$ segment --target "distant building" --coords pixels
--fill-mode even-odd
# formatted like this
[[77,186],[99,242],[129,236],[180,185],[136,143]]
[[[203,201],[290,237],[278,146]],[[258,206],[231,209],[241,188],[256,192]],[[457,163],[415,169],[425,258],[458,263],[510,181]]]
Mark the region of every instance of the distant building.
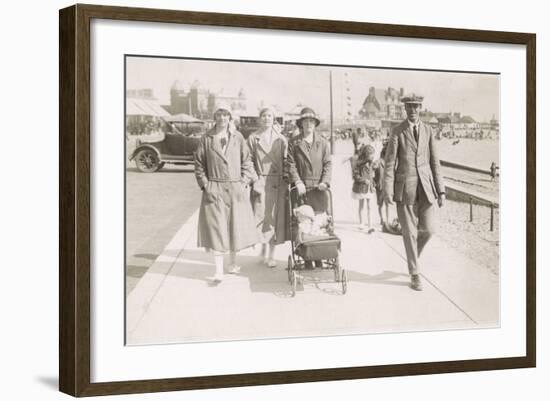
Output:
[[459,118],[458,124],[459,124],[461,128],[466,129],[473,130],[477,130],[480,128],[480,124],[476,121],[470,116],[463,116]]
[[406,115],[401,99],[404,95],[404,89],[401,87],[399,91],[393,88],[389,87],[386,89],[379,89],[374,87],[370,87],[368,96],[364,100],[362,107],[359,111],[360,118],[369,119],[381,119],[398,120],[403,119]]
[[215,93],[203,87],[199,81],[195,80],[191,86],[187,89],[181,81],[175,81],[171,87],[170,92],[170,105],[163,107],[171,114],[177,114],[184,113],[203,120],[208,119],[212,119],[217,106],[222,103],[230,105],[232,111],[237,111],[246,109],[246,96],[242,88],[237,95],[228,95],[221,93]]
[[439,124],[439,122],[434,113],[427,111],[421,111],[420,114],[420,119],[423,123],[428,124],[435,127]]
[[450,113],[434,113],[434,115],[438,121],[440,125],[444,128],[454,128],[459,122],[462,114],[458,113],[448,112]]
[[450,112],[448,113],[432,113],[437,119],[440,123],[445,124],[451,124],[458,128],[479,128],[479,123],[477,122],[470,116],[463,115],[459,112]]
[[147,88],[143,88],[141,89],[130,89],[126,90],[126,97],[128,98],[141,99],[152,100],[156,100],[153,93],[153,89]]
[[471,116],[463,115],[459,112],[450,112],[446,113],[433,113],[438,122],[438,126],[443,135],[452,138],[458,137],[482,139],[486,136],[488,131],[484,131],[481,123],[477,121]]

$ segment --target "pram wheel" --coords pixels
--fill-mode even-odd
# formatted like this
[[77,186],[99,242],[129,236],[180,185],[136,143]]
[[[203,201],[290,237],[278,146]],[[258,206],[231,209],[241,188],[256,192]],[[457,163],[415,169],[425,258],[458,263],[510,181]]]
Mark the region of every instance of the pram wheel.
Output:
[[289,282],[292,283],[292,277],[291,277],[293,270],[293,265],[292,258],[289,254],[288,258],[287,273]]
[[347,290],[347,275],[345,270],[343,269],[342,268],[341,274],[342,292],[342,294],[346,294]]
[[291,293],[292,297],[295,297],[296,293],[297,280],[297,276],[295,271],[292,271],[291,274]]
[[332,264],[333,266],[334,274],[334,278],[335,282],[340,282],[341,276],[341,270],[338,257],[335,257]]

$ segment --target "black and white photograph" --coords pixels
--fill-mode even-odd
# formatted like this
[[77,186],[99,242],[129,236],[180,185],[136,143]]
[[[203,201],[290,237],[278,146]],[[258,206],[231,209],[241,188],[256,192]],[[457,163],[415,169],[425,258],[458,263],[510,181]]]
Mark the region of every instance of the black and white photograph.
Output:
[[60,317],[62,392],[90,395],[296,383],[534,367],[536,363],[535,272],[535,35],[529,33],[370,23],[303,18],[77,5],[61,12],[60,35],[68,50],[60,54],[63,110],[60,133],[62,184],[60,211],[62,246]]
[[378,65],[332,65],[137,55],[125,55],[124,154],[119,155],[125,170],[125,337],[126,346],[166,344],[497,328],[500,324],[500,73],[492,71],[457,71],[389,68]]
[[2,102],[3,107],[2,232],[2,399],[55,401],[92,396],[106,400],[297,401],[356,400],[547,400],[550,350],[541,339],[548,338],[550,299],[549,283],[550,248],[543,243],[550,220],[548,173],[550,74],[550,25],[542,2],[465,1],[450,6],[435,0],[376,2],[219,1],[213,0],[104,0],[87,3],[30,1],[9,3],[3,22]]

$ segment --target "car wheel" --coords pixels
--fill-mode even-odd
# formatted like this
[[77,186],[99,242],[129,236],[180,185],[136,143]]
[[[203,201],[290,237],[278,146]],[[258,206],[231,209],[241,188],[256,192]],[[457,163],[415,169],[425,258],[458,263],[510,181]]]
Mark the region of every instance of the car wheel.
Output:
[[143,172],[150,173],[154,172],[158,170],[160,165],[158,156],[153,150],[149,149],[143,149],[138,152],[135,158],[136,166],[139,171]]

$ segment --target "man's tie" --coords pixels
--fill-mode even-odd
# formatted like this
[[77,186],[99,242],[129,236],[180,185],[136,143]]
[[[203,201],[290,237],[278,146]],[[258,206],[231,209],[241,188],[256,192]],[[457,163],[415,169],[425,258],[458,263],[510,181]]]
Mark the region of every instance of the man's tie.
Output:
[[415,124],[413,127],[413,131],[414,137],[417,143],[418,143],[418,139],[419,140],[417,127]]
[[220,140],[220,142],[222,150],[225,150],[225,147],[227,143],[227,139],[224,137],[223,136]]

